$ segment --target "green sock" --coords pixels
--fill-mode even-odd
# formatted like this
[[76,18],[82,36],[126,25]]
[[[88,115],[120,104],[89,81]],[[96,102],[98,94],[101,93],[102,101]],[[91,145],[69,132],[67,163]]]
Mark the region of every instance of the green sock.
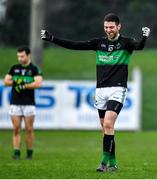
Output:
[[18,149],[14,149],[14,156],[19,157],[20,157],[20,150]]
[[107,165],[108,162],[110,157],[110,153],[109,152],[105,152],[103,153],[102,164]]
[[118,163],[116,163],[116,159],[115,156],[111,155],[109,158],[109,166],[114,166]]
[[33,150],[31,149],[27,149],[27,157],[32,157],[33,154]]

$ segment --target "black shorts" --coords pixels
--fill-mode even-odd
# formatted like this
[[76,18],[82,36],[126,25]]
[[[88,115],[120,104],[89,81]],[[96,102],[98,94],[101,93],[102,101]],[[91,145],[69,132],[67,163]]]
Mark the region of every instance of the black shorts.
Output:
[[99,117],[100,118],[104,118],[106,111],[113,111],[117,113],[117,116],[119,114],[123,106],[123,104],[117,101],[111,100],[110,99],[107,103],[106,110],[102,110],[98,109]]

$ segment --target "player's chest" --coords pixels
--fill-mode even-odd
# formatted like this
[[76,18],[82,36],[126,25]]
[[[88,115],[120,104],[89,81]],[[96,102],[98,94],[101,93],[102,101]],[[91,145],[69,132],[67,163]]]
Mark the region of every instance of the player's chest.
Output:
[[111,52],[120,50],[125,49],[125,44],[119,41],[115,42],[102,42],[98,44],[98,50],[100,51]]
[[13,75],[28,76],[33,76],[33,70],[28,68],[18,67],[20,68],[16,67],[18,68],[14,68],[13,73]]

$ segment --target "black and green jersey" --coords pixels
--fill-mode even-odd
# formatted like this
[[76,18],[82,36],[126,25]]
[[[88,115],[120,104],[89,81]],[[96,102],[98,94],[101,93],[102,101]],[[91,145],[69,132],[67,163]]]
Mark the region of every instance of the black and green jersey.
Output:
[[[8,74],[12,76],[12,78],[15,82],[19,82],[21,81],[25,83],[30,83],[34,81],[34,77],[42,74],[38,67],[30,63],[30,64],[26,66],[22,66],[21,64],[17,64],[12,66],[9,71]],[[13,85],[11,95],[11,99],[10,104],[17,105],[35,105],[34,89],[26,89],[22,91],[19,93],[16,91],[15,90]]]
[[133,50],[139,50],[143,49],[146,41],[146,37],[142,37],[141,41],[137,41],[131,38],[127,38],[122,36],[119,36],[118,40],[112,41],[108,40],[106,37],[98,38],[86,41],[76,41],[78,42],[66,40],[55,37],[51,41],[56,44],[69,49],[78,50],[92,50],[96,51],[96,61],[97,81],[97,88],[104,87],[118,86],[127,87],[128,69],[128,65],[130,61],[130,55],[132,54]]

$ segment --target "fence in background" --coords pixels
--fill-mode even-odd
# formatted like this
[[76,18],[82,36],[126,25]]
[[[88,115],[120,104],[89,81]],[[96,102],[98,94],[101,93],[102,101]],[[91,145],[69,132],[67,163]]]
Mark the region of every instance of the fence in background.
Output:
[[[35,123],[34,125],[35,129],[95,129],[101,129],[100,125],[97,110],[93,106],[94,102],[95,86],[95,81],[63,81],[45,80],[42,87],[36,91],[36,95],[37,113]],[[141,130],[141,76],[140,70],[136,68],[133,71],[132,80],[128,84],[128,94],[125,103],[116,123],[116,130]],[[8,113],[9,107],[10,87],[4,87],[1,79],[0,84],[0,129],[8,129],[13,128]]]

